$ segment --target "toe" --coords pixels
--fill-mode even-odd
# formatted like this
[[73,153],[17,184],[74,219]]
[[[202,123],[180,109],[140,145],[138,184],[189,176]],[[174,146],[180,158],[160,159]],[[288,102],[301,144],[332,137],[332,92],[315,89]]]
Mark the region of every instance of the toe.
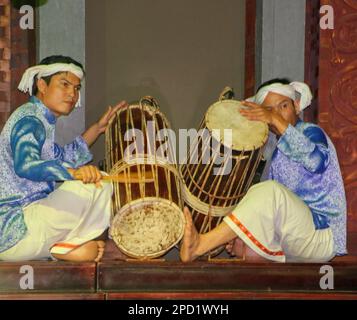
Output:
[[105,241],[99,240],[97,242],[98,249],[104,248],[106,244]]

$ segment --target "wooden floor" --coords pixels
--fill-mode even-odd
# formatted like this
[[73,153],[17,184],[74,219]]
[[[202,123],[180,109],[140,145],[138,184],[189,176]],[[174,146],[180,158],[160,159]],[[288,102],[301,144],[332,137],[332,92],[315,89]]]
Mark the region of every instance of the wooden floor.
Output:
[[[178,259],[178,253],[176,248],[162,260],[157,260],[146,262],[127,260],[116,248],[113,242],[109,241],[105,255],[101,263],[72,263],[48,261],[33,261],[21,263],[0,262],[0,299],[91,299],[100,300],[111,299],[268,299],[357,299],[357,236],[349,236],[349,255],[337,258],[327,264],[333,266],[334,278],[334,290],[321,290],[320,281],[323,274],[319,272],[323,264],[305,264],[251,263],[218,259],[214,261],[202,261],[186,264],[181,263]],[[34,271],[34,290],[21,290],[20,283],[27,275],[20,272],[20,268],[25,265],[30,265]]]

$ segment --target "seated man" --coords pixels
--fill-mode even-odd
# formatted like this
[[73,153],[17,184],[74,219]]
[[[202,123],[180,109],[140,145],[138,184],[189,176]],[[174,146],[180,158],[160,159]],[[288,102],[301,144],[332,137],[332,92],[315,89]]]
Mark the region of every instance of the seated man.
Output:
[[[104,131],[117,109],[126,105],[124,101],[114,108],[110,107],[101,119],[71,143],[62,147],[54,142],[56,119],[61,116],[70,114],[79,101],[79,92],[84,72],[82,65],[69,57],[59,56],[52,56],[42,60],[40,64],[26,70],[20,83],[19,89],[30,94],[30,100],[14,111],[3,128],[0,139],[0,260],[13,261],[44,259],[54,257],[58,259],[74,261],[98,261],[103,254],[104,242],[95,240],[109,227],[112,187],[110,183],[104,183],[102,189],[99,183],[102,176],[97,167],[86,165],[93,158],[88,148]],[[55,181],[66,181],[59,188],[55,190]],[[72,181],[75,176],[83,181]]]
[[248,108],[239,112],[251,121],[261,121],[267,123],[271,131],[277,135],[278,140],[269,169],[269,180],[252,186],[233,212],[216,228],[205,234],[198,234],[193,224],[190,212],[186,207],[184,211],[187,221],[180,255],[182,261],[187,262],[193,260],[218,246],[236,239],[230,250],[234,252],[244,244],[247,248],[246,259],[282,262],[327,262],[337,255],[346,255],[346,200],[343,182],[335,149],[331,141],[324,131],[316,125],[299,120],[298,114],[311,103],[312,96],[309,88],[306,84],[294,82],[290,84],[275,83],[262,87],[253,100],[242,102]]

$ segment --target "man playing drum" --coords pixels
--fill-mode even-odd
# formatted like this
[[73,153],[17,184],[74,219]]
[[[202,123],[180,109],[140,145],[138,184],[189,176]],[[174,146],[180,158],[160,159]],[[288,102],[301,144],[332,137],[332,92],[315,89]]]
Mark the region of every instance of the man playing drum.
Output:
[[[123,101],[114,108],[110,107],[100,119],[73,142],[62,147],[54,142],[56,119],[61,116],[70,114],[79,102],[79,92],[84,72],[81,64],[69,57],[59,56],[52,56],[42,60],[40,64],[26,70],[19,85],[19,89],[30,94],[30,100],[15,111],[8,120],[0,135],[0,260],[11,261],[43,259],[53,257],[63,260],[76,261],[98,261],[104,252],[104,242],[95,240],[109,227],[112,187],[110,183],[103,184],[100,189],[98,184],[102,176],[97,167],[86,165],[93,158],[88,148],[105,130],[110,120],[118,109],[127,105]],[[73,177],[80,177],[81,181],[67,181],[55,190],[55,181],[73,180]]]
[[304,122],[298,116],[301,111],[310,105],[312,97],[310,89],[306,84],[294,82],[290,84],[275,83],[263,86],[253,98],[243,102],[247,108],[239,112],[249,120],[266,122],[278,139],[269,170],[269,180],[252,186],[231,215],[226,216],[220,225],[206,234],[198,234],[193,224],[190,211],[186,207],[184,211],[187,220],[180,255],[182,261],[188,262],[225,243],[231,242],[230,250],[232,254],[241,254],[239,249],[246,245],[246,259],[282,262],[327,262],[337,255],[346,255],[346,200],[343,182],[335,149],[327,134],[317,125]]

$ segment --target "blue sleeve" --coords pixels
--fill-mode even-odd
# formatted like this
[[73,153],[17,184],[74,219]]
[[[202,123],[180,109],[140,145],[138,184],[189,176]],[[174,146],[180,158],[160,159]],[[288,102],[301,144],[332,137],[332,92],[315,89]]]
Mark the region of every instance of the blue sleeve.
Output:
[[289,126],[279,140],[277,148],[291,159],[302,164],[309,172],[321,174],[325,171],[328,166],[330,160],[330,156],[327,139],[322,129],[316,126],[312,126],[305,128],[303,132],[298,131],[295,127],[289,125]]
[[17,122],[12,129],[10,141],[13,155],[14,165],[15,172],[19,177],[34,181],[44,181],[49,182],[56,181],[71,180],[72,178],[60,160],[41,160],[41,154],[42,148],[46,139],[46,133],[45,128],[41,121],[36,116],[26,116]]
[[86,164],[91,161],[93,157],[87,145],[87,144],[81,136],[78,136],[73,142],[66,145],[62,147],[55,143],[55,157],[60,159],[68,166],[72,168],[77,168]]

